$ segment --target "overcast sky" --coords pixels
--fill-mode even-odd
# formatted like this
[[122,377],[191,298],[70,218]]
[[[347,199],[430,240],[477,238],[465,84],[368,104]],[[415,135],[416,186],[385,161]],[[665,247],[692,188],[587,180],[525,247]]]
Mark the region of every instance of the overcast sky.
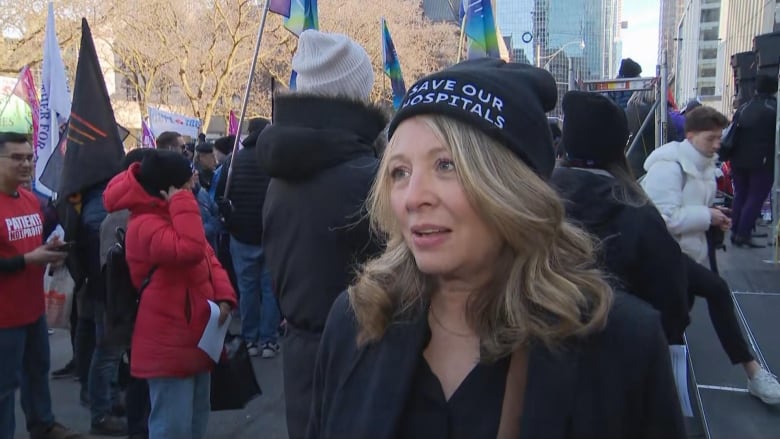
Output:
[[623,47],[622,58],[631,58],[639,63],[643,70],[642,76],[653,76],[655,72],[655,66],[657,62],[657,54],[659,22],[659,0],[623,0],[623,20],[628,22],[628,29],[622,31]]

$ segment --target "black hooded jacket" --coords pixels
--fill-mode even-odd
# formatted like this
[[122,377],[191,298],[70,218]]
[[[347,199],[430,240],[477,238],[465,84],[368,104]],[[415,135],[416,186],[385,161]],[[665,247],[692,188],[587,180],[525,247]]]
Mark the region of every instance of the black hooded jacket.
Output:
[[599,256],[603,269],[613,276],[613,281],[654,307],[661,313],[663,327],[670,344],[681,344],[683,332],[690,322],[687,294],[687,277],[680,247],[668,231],[665,223],[655,207],[650,203],[640,206],[629,205],[614,198],[618,182],[604,171],[596,171],[574,168],[556,168],[550,181],[565,201],[567,217],[601,240]]
[[730,159],[732,167],[739,170],[774,169],[775,141],[775,132],[777,101],[774,96],[765,94],[757,94],[746,104],[740,108],[739,112],[735,144]]
[[[234,160],[229,196],[233,209],[226,219],[226,227],[231,236],[245,244],[259,246],[263,244],[262,211],[270,178],[260,169],[256,152],[256,143],[262,129],[250,133],[248,137],[242,142],[243,148],[236,153]],[[227,167],[223,173],[227,177]],[[218,192],[220,197],[222,192]]]
[[302,95],[279,96],[275,102],[274,124],[263,132],[258,142],[258,161],[271,180],[266,197],[263,215],[263,241],[267,264],[274,282],[282,313],[293,327],[312,332],[322,332],[330,308],[334,300],[353,280],[357,267],[380,249],[371,238],[363,204],[375,177],[379,162],[375,144],[388,122],[383,112],[375,107],[352,101]]

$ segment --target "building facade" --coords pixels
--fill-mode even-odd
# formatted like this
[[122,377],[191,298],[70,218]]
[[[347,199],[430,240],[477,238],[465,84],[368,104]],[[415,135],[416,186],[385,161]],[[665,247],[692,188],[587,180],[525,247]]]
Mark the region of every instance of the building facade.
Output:
[[677,41],[679,30],[679,26],[683,11],[686,5],[689,0],[660,0],[658,56],[658,62],[661,63],[664,51],[667,51],[668,59],[668,67],[670,72],[675,72],[677,65],[678,42]]
[[568,90],[569,72],[572,67],[575,80],[608,79],[617,75],[622,53],[620,33],[621,28],[622,0],[496,0],[497,22],[503,34],[511,37],[512,47],[510,51],[516,54],[525,54],[526,62],[546,68],[552,72],[559,87],[559,98]]
[[780,14],[780,0],[722,0],[721,8],[724,12],[721,16],[719,37],[721,41],[722,61],[718,63],[718,86],[721,91],[721,105],[723,109],[729,112],[733,111],[734,98],[736,94],[733,71],[730,65],[730,58],[734,54],[753,50],[753,38],[757,35],[774,31],[780,30],[780,26],[778,14]]
[[675,73],[673,88],[675,97],[680,105],[692,99],[697,98],[719,109],[721,100],[716,84],[719,55],[719,32],[721,13],[721,0],[688,0],[683,9],[678,23],[676,36],[674,40],[674,50],[669,50],[667,59],[670,71]]

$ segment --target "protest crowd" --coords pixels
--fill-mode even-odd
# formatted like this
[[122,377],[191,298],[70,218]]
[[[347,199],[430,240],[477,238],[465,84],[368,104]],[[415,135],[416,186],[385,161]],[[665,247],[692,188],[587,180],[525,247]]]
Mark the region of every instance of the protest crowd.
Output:
[[[31,439],[85,438],[54,416],[49,380],[71,378],[80,382],[80,402],[90,413],[91,435],[160,439],[206,439],[210,411],[241,408],[260,394],[250,359],[283,357],[283,385],[289,438],[687,438],[673,358],[684,337],[696,295],[706,300],[713,327],[731,363],[743,367],[749,393],[768,405],[780,404],[780,383],[756,358],[740,328],[726,281],[718,275],[713,246],[729,232],[732,245],[758,249],[751,235],[772,182],[776,78],[760,77],[755,97],[739,110],[742,123],[728,152],[737,194],[730,208],[715,205],[716,180],[723,177],[718,154],[729,119],[716,110],[693,103],[681,111],[670,105],[673,126],[667,143],[640,158],[625,156],[630,137],[647,135],[627,117],[647,103],[642,91],[619,103],[600,93],[569,91],[562,98],[563,123],[555,140],[546,114],[556,106],[559,91],[551,74],[540,68],[487,57],[464,61],[423,77],[410,86],[394,111],[371,101],[375,72],[364,48],[346,36],[311,29],[301,33],[293,60],[295,90],[276,92],[272,118],[247,118],[248,134],[190,139],[172,130],[157,134],[153,148],[91,149],[85,136],[111,143],[113,115],[78,97],[82,55],[56,201],[37,192],[34,140],[23,134],[0,133],[0,320],[0,439],[14,438],[17,392]],[[63,368],[50,372],[48,301],[53,291],[72,297],[66,312],[74,358]],[[642,68],[627,58],[620,76],[639,76]],[[73,168],[87,155],[94,168]]]

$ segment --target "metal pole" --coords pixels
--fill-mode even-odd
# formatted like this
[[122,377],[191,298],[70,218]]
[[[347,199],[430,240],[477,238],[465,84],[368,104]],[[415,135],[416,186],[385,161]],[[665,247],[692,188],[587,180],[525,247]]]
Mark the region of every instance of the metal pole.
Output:
[[535,46],[536,58],[536,67],[541,67],[541,45],[539,41],[537,41]]
[[[778,209],[780,206],[779,200],[780,196],[780,103],[778,101],[776,118],[775,149],[774,179],[773,186],[771,193],[772,215],[772,219],[770,233],[769,233],[771,245],[776,245],[778,238],[778,220],[780,216],[780,212]],[[778,96],[780,96],[780,70],[778,73]],[[774,262],[777,262],[776,257]]]
[[667,98],[668,88],[668,63],[667,58],[668,51],[664,50],[662,57],[661,74],[660,82],[661,86],[660,97],[661,99],[659,107],[661,113],[660,116],[660,137],[658,146],[665,144],[669,140],[667,139],[668,127],[668,102]]
[[650,122],[652,120],[655,118],[655,111],[660,103],[656,100],[651,107],[648,113],[643,122],[637,131],[634,135],[632,142],[626,153],[626,158],[630,155],[640,142],[641,140],[641,135],[644,130]]
[[568,91],[571,91],[575,89],[575,77],[574,73],[573,60],[571,56],[569,56],[568,59]]
[[655,140],[653,148],[656,148],[662,144],[661,139],[661,119],[659,107],[663,95],[662,90],[662,86],[660,78],[661,76],[661,64],[659,63],[656,67],[656,75],[655,96],[656,110],[654,114],[655,118],[654,134]]
[[465,31],[466,21],[468,14],[465,14],[462,20],[459,39],[459,45],[458,49],[457,60],[456,62],[459,63],[461,60],[463,49],[465,37]]
[[249,76],[245,90],[240,117],[238,123],[236,136],[233,147],[232,156],[229,167],[223,199],[227,199],[232,180],[235,157],[238,151],[242,129],[243,122],[245,118],[251,89],[253,81],[260,49],[263,34],[269,10],[270,0],[266,0],[263,8],[255,45],[253,58],[251,64]]

